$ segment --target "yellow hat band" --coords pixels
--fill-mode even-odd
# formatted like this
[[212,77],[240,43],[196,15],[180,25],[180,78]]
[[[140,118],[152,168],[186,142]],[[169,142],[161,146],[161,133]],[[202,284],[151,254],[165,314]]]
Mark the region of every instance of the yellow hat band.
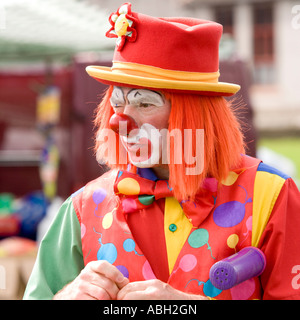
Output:
[[220,75],[219,71],[210,73],[204,73],[192,72],[180,71],[168,70],[156,67],[140,64],[135,63],[121,62],[113,61],[113,65],[111,69],[112,73],[119,74],[123,74],[142,77],[147,78],[152,78],[168,80],[185,81],[196,81],[212,83],[218,83],[218,79]]

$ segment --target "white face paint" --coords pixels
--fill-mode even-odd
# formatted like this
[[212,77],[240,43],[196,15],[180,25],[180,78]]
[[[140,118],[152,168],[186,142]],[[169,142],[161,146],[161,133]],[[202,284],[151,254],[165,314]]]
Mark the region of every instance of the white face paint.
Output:
[[[114,89],[110,101],[116,112],[127,112],[138,124],[142,123],[139,129],[132,130],[127,138],[126,136],[121,136],[121,140],[123,145],[127,151],[131,163],[139,168],[152,167],[160,163],[160,161],[162,154],[162,139],[159,129],[155,127],[156,121],[161,127],[160,118],[160,110],[165,107],[169,107],[168,103],[160,93],[145,89],[129,89],[114,87]],[[127,110],[127,105],[130,106]]]
[[114,107],[124,106],[126,103],[122,89],[118,87],[114,87],[110,100],[111,105]]
[[161,136],[159,130],[153,126],[145,122],[139,129],[132,130],[128,137],[122,136],[121,140],[128,153],[129,157],[131,163],[136,166],[142,168],[152,167],[160,163],[161,155],[161,147],[162,143],[161,140]]
[[163,107],[165,103],[160,93],[153,91],[145,89],[136,89],[129,91],[129,92],[127,96],[128,102],[132,105],[152,105],[158,107]]
[[[148,105],[150,105],[158,107],[162,107],[166,104],[161,94],[155,91],[153,91],[145,89],[131,89],[127,94],[127,99],[129,104],[133,106]],[[111,98],[110,97],[110,102],[113,108],[118,108],[126,105],[126,102],[122,88],[118,87],[114,87]]]

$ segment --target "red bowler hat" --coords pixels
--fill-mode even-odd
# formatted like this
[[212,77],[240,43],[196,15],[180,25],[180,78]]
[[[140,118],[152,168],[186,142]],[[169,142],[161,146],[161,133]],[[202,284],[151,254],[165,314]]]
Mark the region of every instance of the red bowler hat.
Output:
[[218,82],[219,74],[219,43],[222,33],[222,25],[211,21],[188,18],[157,18],[138,13],[132,12],[130,3],[125,3],[114,13],[110,15],[109,20],[112,26],[106,34],[107,37],[116,38],[116,48],[114,54],[112,67],[90,66],[86,68],[88,74],[102,83],[130,87],[141,87],[153,89],[164,89],[170,91],[194,93],[204,95],[227,96],[233,95],[240,89],[239,85],[228,83]]

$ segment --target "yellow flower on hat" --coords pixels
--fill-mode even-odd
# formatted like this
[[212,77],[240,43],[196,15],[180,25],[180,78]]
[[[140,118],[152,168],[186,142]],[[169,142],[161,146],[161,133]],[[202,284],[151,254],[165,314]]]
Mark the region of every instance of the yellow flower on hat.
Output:
[[115,31],[118,36],[118,37],[122,37],[122,36],[126,35],[128,26],[129,26],[129,22],[124,14],[121,14],[117,19],[115,23]]
[[131,3],[126,3],[120,7],[116,12],[111,14],[109,18],[109,22],[110,22],[112,26],[105,35],[108,37],[113,38],[117,38],[116,45],[119,52],[123,47],[127,38],[131,42],[136,41],[137,32],[133,27],[136,19],[132,16],[131,9]]

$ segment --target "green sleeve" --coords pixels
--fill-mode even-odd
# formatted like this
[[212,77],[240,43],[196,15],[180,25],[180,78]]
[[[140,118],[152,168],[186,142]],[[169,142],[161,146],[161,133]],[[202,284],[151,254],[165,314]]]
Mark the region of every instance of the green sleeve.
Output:
[[65,201],[40,244],[36,261],[31,275],[27,285],[23,299],[28,299],[41,300],[52,299],[54,295],[77,276],[84,267],[81,243],[81,235],[80,224],[76,215],[71,198]]

